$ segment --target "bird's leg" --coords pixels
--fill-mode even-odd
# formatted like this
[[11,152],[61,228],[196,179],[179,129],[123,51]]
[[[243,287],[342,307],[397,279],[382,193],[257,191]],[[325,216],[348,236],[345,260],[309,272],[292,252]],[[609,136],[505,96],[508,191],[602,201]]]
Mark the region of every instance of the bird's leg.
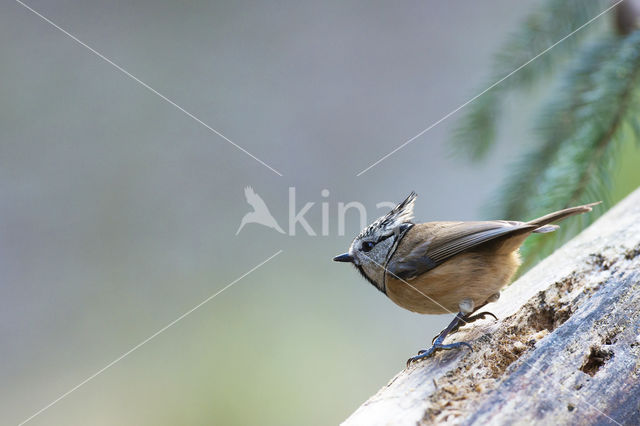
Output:
[[435,340],[431,348],[419,351],[417,355],[408,359],[407,362],[407,366],[411,363],[428,357],[438,350],[447,350],[459,348],[465,346],[472,350],[471,346],[465,342],[460,342],[444,345],[443,342],[448,333],[452,330],[458,327],[460,323],[466,315],[464,312],[458,312],[452,322],[440,334]]
[[[475,307],[473,303],[469,300],[464,300],[461,302],[460,309],[461,312],[468,312],[468,314],[463,317],[456,327],[448,332],[449,334],[454,332],[458,330],[462,325],[471,323],[477,320],[485,318],[488,315],[492,316],[497,321],[497,317],[493,314],[487,311],[483,312],[473,315],[471,315],[486,305],[490,303],[495,302],[500,299],[500,293],[496,292],[488,297],[486,301],[482,305]],[[439,335],[435,336],[432,340],[432,345],[438,337],[445,331],[443,330]]]
[[[450,334],[455,332],[462,326],[490,316],[497,320],[497,317],[493,313],[486,311],[476,314],[472,315],[470,314],[463,317],[454,328],[448,331],[447,334]],[[432,345],[436,339],[446,331],[446,329],[439,334],[435,336],[432,340]]]

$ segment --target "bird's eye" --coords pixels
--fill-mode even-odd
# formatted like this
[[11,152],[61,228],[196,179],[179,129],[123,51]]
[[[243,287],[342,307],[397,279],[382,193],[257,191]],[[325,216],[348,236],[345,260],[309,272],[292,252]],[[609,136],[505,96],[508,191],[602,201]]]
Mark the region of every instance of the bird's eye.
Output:
[[363,242],[362,245],[361,250],[364,252],[368,252],[372,250],[375,245],[373,242],[367,241],[368,242]]

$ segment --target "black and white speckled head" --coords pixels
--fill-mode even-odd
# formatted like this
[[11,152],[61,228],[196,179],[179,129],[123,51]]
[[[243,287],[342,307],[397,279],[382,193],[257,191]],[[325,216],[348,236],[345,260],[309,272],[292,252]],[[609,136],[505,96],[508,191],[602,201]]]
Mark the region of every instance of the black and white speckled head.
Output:
[[353,241],[347,253],[333,259],[337,261],[352,262],[365,278],[381,291],[385,292],[384,274],[386,264],[396,248],[399,241],[404,234],[413,224],[413,212],[416,195],[413,191],[407,198],[388,213],[372,223],[361,232]]

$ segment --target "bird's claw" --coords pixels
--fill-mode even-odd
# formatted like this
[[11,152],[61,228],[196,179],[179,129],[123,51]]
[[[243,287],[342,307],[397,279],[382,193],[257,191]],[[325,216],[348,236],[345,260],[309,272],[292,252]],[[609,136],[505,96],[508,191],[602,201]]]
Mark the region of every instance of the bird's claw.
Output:
[[465,342],[455,342],[457,343],[445,344],[435,344],[430,348],[426,350],[420,350],[417,355],[412,357],[407,360],[407,368],[412,363],[426,358],[430,356],[437,351],[442,350],[447,350],[456,349],[464,346],[468,348],[472,351],[474,350],[469,343]]
[[466,319],[466,323],[474,322],[475,321],[480,319],[484,319],[488,315],[494,318],[494,320],[498,320],[498,319],[493,313],[486,311],[479,313],[472,316]]

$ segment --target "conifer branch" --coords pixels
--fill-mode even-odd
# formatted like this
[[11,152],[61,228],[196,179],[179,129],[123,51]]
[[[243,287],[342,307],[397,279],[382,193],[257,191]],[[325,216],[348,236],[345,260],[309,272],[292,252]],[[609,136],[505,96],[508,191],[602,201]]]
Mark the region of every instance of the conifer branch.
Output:
[[[638,109],[640,92],[636,89],[640,75],[640,30],[619,41],[613,52],[615,53],[590,76],[594,86],[590,90],[575,92],[581,100],[581,106],[572,111],[570,120],[574,123],[571,134],[565,139],[558,142],[558,148],[552,161],[544,168],[538,191],[527,195],[526,208],[533,215],[571,205],[603,199],[605,208],[611,204],[608,196],[611,189],[611,176],[618,158],[618,150],[624,138],[623,132],[624,124],[628,122],[631,127],[640,113]],[[558,232],[555,238],[533,239],[523,247],[526,265],[532,264],[534,252],[539,257],[549,253],[549,247],[555,247],[572,232]],[[587,224],[598,216],[593,215],[587,220]],[[509,194],[505,193],[503,197],[508,198]]]
[[[506,93],[518,89],[530,88],[542,78],[551,74],[580,44],[588,34],[602,26],[594,24],[578,32],[494,88],[469,106],[454,133],[453,145],[456,151],[464,153],[473,160],[483,159],[496,139],[498,118],[502,109],[502,99]],[[548,0],[523,22],[519,30],[510,37],[494,60],[490,81],[497,81],[588,21],[609,5],[606,0],[587,1],[577,0]]]
[[577,122],[576,111],[585,105],[583,93],[593,90],[596,84],[592,77],[601,67],[603,63],[615,54],[617,43],[617,39],[608,38],[587,47],[575,63],[561,79],[561,84],[552,92],[560,98],[549,101],[542,109],[542,112],[536,120],[536,131],[540,143],[533,147],[516,163],[512,167],[508,178],[500,191],[501,196],[496,204],[502,206],[500,209],[502,217],[525,218],[530,211],[529,199],[539,186],[544,175],[541,171],[545,170],[552,162],[561,146],[561,141],[568,139],[576,130]]

